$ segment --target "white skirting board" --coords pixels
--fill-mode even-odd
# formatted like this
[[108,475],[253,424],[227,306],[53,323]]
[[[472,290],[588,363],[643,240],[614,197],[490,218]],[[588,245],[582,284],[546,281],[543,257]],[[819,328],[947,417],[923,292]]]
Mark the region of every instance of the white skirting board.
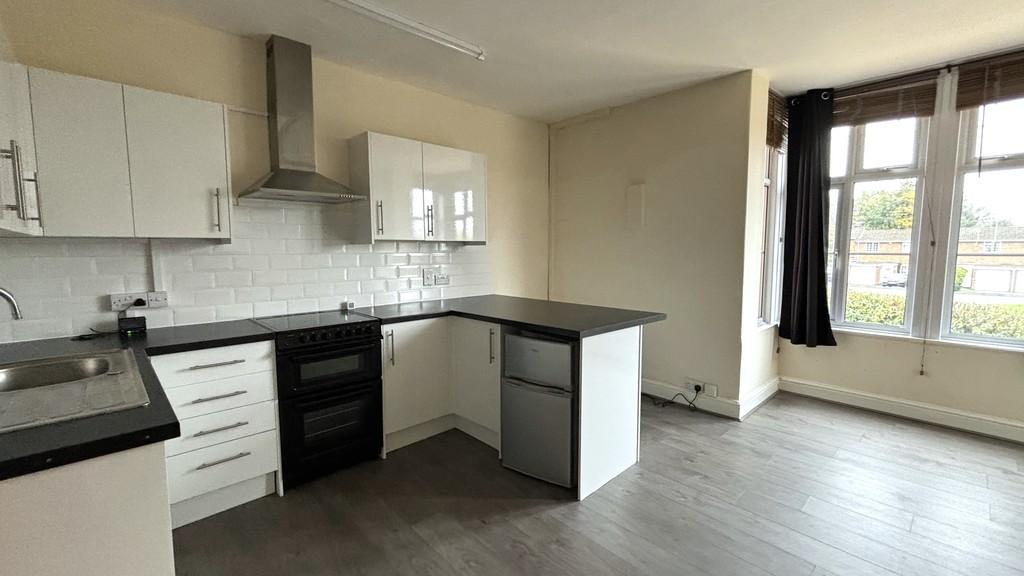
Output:
[[[772,378],[744,396],[742,400],[737,400],[699,395],[694,402],[698,409],[707,412],[712,413],[736,420],[742,420],[775,395],[779,389],[779,378]],[[643,392],[664,399],[670,399],[680,392],[691,398],[693,394],[678,386],[660,381],[643,378]],[[675,402],[685,405],[685,401],[679,397]]]
[[500,450],[499,436],[498,432],[477,423],[461,416],[455,415],[455,427],[461,431],[496,450]]
[[772,398],[779,390],[779,384],[780,380],[777,376],[763,383],[755,389],[744,394],[739,403],[740,410],[738,418],[742,420]]
[[385,454],[455,428],[455,414],[448,414],[423,423],[389,433],[385,435],[385,441],[384,450]]
[[493,448],[499,449],[498,432],[455,414],[450,414],[416,425],[390,433],[385,436],[385,453],[390,452],[426,439],[452,429],[457,429]]
[[813,381],[782,377],[779,384],[781,390],[801,395],[853,406],[902,417],[1016,442],[1024,444],[1024,421],[1011,420],[973,413],[946,407],[860,391]]
[[171,505],[171,512],[172,528],[177,528],[241,505],[251,501],[277,492],[276,473],[273,472],[215,490]]

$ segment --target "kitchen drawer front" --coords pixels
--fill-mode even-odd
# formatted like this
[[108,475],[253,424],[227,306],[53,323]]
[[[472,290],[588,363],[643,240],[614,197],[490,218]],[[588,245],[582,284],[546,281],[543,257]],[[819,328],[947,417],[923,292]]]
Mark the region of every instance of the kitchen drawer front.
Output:
[[278,434],[273,430],[167,458],[167,469],[170,503],[176,503],[221,488],[274,471],[278,469]]
[[274,369],[275,361],[273,342],[266,341],[171,354],[152,357],[150,361],[164,389],[169,389],[207,381],[266,371]]
[[166,390],[166,394],[179,420],[186,419],[276,399],[276,385],[273,371],[254,374],[246,374],[229,378],[184,386]]
[[277,429],[275,402],[269,401],[187,419],[180,421],[181,436],[165,442],[165,453],[169,457],[244,437],[263,432]]

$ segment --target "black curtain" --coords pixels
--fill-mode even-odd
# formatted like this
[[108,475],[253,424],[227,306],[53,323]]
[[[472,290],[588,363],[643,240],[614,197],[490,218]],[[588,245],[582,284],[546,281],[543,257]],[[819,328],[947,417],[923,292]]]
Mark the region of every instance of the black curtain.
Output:
[[787,185],[783,285],[779,334],[793,343],[809,346],[836,346],[830,323],[826,289],[826,245],[828,221],[829,160],[833,107],[832,90],[813,90],[802,96],[790,98],[787,164]]

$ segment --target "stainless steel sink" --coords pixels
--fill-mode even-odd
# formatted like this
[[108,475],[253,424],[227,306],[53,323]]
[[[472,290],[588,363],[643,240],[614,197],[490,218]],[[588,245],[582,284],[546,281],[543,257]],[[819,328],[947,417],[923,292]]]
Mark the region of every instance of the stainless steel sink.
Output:
[[0,433],[30,427],[133,408],[148,404],[149,400],[131,350],[119,349],[64,356],[0,365]]
[[109,359],[98,356],[81,358],[50,360],[22,364],[0,369],[0,392],[19,390],[77,381],[103,375],[109,372],[110,364]]

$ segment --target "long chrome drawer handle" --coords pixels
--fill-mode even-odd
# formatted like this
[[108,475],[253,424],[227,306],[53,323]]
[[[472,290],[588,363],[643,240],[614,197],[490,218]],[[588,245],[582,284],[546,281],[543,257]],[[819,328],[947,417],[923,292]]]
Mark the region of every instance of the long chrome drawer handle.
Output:
[[187,370],[198,370],[210,368],[226,366],[238,364],[243,363],[247,360],[244,359],[237,359],[233,360],[215,363],[199,365],[190,366]]
[[232,397],[248,393],[246,390],[238,390],[229,393],[208,397],[197,398],[189,403],[192,404],[199,404],[203,403]]
[[237,428],[248,425],[250,423],[247,421],[239,421],[239,422],[232,424],[224,426],[211,429],[203,430],[196,432],[192,437],[199,437],[215,433],[229,430]]
[[202,470],[232,461],[249,456],[253,453],[246,451],[237,454],[233,456],[228,457],[218,460],[210,462],[203,463],[196,467],[196,470]]

